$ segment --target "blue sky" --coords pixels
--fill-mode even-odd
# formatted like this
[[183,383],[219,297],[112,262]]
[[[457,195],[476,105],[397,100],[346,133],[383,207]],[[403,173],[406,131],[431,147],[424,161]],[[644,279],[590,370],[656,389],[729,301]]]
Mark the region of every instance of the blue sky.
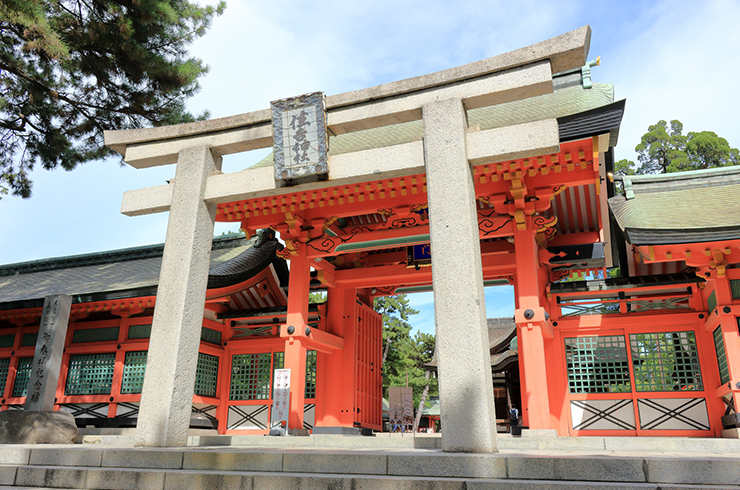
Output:
[[[191,52],[210,65],[211,71],[201,83],[203,90],[188,102],[193,113],[208,109],[217,118],[267,108],[272,100],[314,91],[336,94],[458,66],[536,43],[588,24],[593,30],[589,60],[602,56],[602,65],[592,70],[594,82],[614,83],[617,99],[628,99],[616,156],[635,160],[634,147],[649,125],[661,119],[680,119],[686,131],[711,130],[726,138],[734,148],[740,146],[737,122],[740,100],[734,87],[740,78],[740,28],[740,1],[491,1],[377,0],[372,2],[332,1],[321,2],[229,0],[225,14],[214,21],[211,32],[192,46]],[[164,242],[167,213],[131,218],[120,215],[121,195],[127,190],[162,184],[174,175],[174,166],[135,170],[112,160],[87,164],[71,172],[34,170],[34,195],[29,201],[7,196],[0,200],[0,263],[10,263]],[[486,291],[488,316],[512,316],[514,294],[508,286]],[[412,296],[413,305],[424,312],[413,319],[415,327],[431,331],[431,294]],[[238,171],[264,157],[264,151],[228,156],[224,162],[224,172]],[[216,233],[235,227],[221,224]]]

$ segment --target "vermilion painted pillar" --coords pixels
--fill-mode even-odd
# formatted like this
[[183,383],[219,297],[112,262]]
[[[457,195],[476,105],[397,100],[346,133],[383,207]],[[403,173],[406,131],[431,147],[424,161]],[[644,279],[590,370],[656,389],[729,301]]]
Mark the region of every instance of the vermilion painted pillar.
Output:
[[516,281],[517,309],[515,313],[518,337],[520,361],[520,371],[522,391],[523,417],[530,429],[551,429],[547,368],[545,352],[545,337],[542,330],[546,328],[545,311],[541,304],[540,297],[542,293],[538,250],[531,218],[526,217],[527,226],[525,230],[516,230],[514,234],[517,277]]
[[325,376],[319,381],[324,387],[324,394],[320,411],[322,420],[317,420],[317,426],[330,427],[353,427],[354,385],[354,325],[353,318],[356,305],[356,290],[336,287],[328,289],[327,306],[328,333],[344,338],[344,349],[325,356]]
[[303,429],[303,422],[305,393],[306,361],[305,329],[307,329],[310,277],[310,262],[305,253],[305,247],[301,247],[299,254],[291,258],[286,324],[281,327],[281,336],[285,338],[285,349],[284,368],[290,369],[290,411],[288,429]]

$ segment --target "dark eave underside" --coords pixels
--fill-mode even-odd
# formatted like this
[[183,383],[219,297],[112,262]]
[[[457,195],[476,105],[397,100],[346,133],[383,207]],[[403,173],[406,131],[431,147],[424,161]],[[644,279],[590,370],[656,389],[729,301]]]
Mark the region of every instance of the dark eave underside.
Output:
[[614,289],[620,289],[650,287],[660,286],[689,285],[704,282],[704,280],[694,274],[684,273],[678,273],[676,274],[670,274],[632,277],[612,278],[603,280],[587,281],[579,281],[555,283],[551,285],[551,293],[586,292],[603,291]]
[[[283,306],[279,306],[273,307],[255,309],[241,310],[237,310],[220,314],[216,317],[220,319],[253,318],[258,317],[265,317],[274,316],[279,317],[287,315],[287,307]],[[318,304],[310,303],[308,309],[309,313],[318,313]]]
[[626,101],[625,99],[600,107],[576,114],[571,115],[558,118],[559,132],[561,142],[581,139],[596,136],[610,132],[610,147],[616,146],[617,142],[620,125],[623,117]]
[[650,246],[713,242],[732,240],[740,239],[740,227],[720,227],[718,228],[692,229],[649,229],[627,228],[625,229],[628,241],[633,245],[640,246]]

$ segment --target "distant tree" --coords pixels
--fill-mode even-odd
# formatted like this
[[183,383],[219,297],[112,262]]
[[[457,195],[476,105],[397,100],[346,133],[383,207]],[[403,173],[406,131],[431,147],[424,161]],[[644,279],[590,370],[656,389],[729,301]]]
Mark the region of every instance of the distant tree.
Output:
[[641,141],[635,148],[641,165],[637,172],[642,174],[663,173],[679,170],[678,164],[685,161],[685,153],[686,137],[682,135],[683,125],[680,121],[672,120],[669,127],[665,121],[661,120],[657,124],[649,126],[647,133],[642,136]]
[[376,297],[374,300],[374,310],[383,316],[383,361],[384,365],[391,351],[394,343],[401,341],[409,337],[411,326],[409,319],[410,316],[420,312],[410,307],[407,296],[402,294],[383,297]]
[[324,303],[326,300],[327,293],[323,291],[319,291],[317,292],[310,292],[309,297],[309,304],[313,304]]
[[635,163],[627,159],[623,159],[616,162],[614,168],[614,175],[635,175],[636,173]]
[[211,7],[184,0],[4,0],[0,4],[0,162],[0,194],[12,193],[25,198],[30,197],[32,184],[28,174],[37,163],[49,170],[59,166],[69,171],[82,163],[102,158],[113,153],[103,145],[103,131],[109,129],[126,129],[182,123],[207,117],[207,113],[195,117],[185,109],[185,100],[199,90],[198,79],[208,71],[200,59],[189,56],[186,49],[194,39],[205,34],[213,17],[222,13],[226,3]]
[[634,162],[624,159],[615,163],[615,175],[651,174],[702,169],[740,164],[740,150],[731,147],[727,141],[711,131],[693,132],[683,135],[683,124],[677,120],[672,120],[669,124],[662,120],[654,125],[649,126],[648,132],[643,135],[640,142],[635,148],[640,166],[636,166]]
[[687,162],[686,169],[689,170],[736,165],[740,163],[740,152],[736,148],[731,148],[725,139],[717,136],[714,132],[706,131],[695,133],[689,132],[686,147]]
[[410,333],[412,327],[409,321],[410,316],[419,312],[409,306],[409,301],[406,295],[387,296],[375,298],[375,310],[383,315],[383,334],[384,342],[383,365],[383,393],[387,398],[389,386],[408,386],[413,388],[414,394],[414,405],[419,407],[422,400],[422,394],[432,396],[438,394],[437,379],[428,376],[425,366],[432,360],[436,341],[435,335],[418,332],[412,337]]

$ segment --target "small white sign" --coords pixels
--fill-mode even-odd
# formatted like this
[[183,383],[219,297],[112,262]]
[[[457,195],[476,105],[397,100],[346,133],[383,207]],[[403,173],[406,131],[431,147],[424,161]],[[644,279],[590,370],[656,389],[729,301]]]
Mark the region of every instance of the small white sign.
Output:
[[287,428],[290,410],[290,369],[277,369],[274,374],[273,395],[273,403],[271,421],[271,427],[276,427],[283,426]]

